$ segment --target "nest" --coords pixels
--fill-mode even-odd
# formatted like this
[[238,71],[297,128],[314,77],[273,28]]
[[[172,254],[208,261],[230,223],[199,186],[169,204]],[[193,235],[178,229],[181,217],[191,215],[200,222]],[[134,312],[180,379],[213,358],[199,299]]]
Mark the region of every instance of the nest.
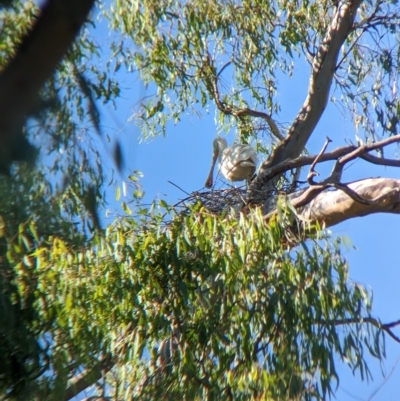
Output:
[[249,191],[245,185],[238,187],[233,187],[200,191],[196,191],[192,193],[187,197],[179,201],[175,206],[176,207],[183,209],[183,212],[187,211],[189,207],[200,202],[209,212],[217,214],[231,210],[232,208],[237,211],[244,211],[250,203],[254,206],[263,204],[275,196],[285,194],[289,194],[301,188],[301,182],[296,182],[295,184],[284,181],[280,183],[279,187],[268,191],[263,191],[263,193],[256,197],[251,199],[251,202],[248,201],[248,195]]
[[236,209],[240,209],[247,204],[246,200],[246,196],[247,190],[244,188],[240,188],[230,187],[232,188],[214,190],[201,192],[194,192],[188,202],[192,201],[191,203],[199,202],[208,210],[213,213],[219,214],[224,211],[228,211],[232,208]]

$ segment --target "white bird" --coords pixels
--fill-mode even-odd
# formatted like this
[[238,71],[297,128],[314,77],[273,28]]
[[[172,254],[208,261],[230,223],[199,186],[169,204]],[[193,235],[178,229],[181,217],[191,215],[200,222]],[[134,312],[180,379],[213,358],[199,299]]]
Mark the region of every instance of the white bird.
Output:
[[257,162],[257,155],[255,151],[251,146],[242,144],[233,145],[227,148],[227,141],[221,137],[216,137],[213,142],[213,154],[211,166],[209,174],[205,183],[205,187],[211,188],[213,184],[213,171],[217,158],[219,162],[219,170],[226,179],[230,181],[241,181],[245,179],[250,179],[253,175],[255,171]]

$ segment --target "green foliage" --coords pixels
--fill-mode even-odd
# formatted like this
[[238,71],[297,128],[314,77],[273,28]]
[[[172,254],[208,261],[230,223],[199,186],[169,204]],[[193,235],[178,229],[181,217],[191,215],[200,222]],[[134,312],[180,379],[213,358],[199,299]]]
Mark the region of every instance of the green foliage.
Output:
[[[370,315],[370,296],[362,286],[348,281],[347,265],[340,253],[340,241],[314,240],[303,241],[290,216],[282,212],[280,220],[273,220],[266,224],[258,212],[238,219],[233,215],[215,217],[197,206],[166,221],[159,212],[124,218],[109,226],[104,236],[96,237],[85,246],[69,244],[57,235],[33,248],[21,248],[6,258],[17,275],[13,281],[21,299],[27,299],[34,289],[33,305],[41,323],[37,334],[41,337],[51,336],[47,355],[54,378],[50,399],[60,399],[68,374],[66,367],[91,366],[98,354],[111,355],[117,362],[113,374],[106,379],[115,396],[124,399],[227,399],[320,399],[333,392],[337,377],[335,354],[353,369],[368,377],[369,373],[364,356],[364,346],[370,348],[379,358],[383,351],[381,331],[371,326],[367,332],[361,319]],[[171,339],[170,357],[161,356],[161,348],[166,339]],[[287,244],[289,239],[300,244],[294,251]],[[159,210],[171,214],[172,209],[164,203]],[[13,250],[20,240],[16,238],[9,245]],[[24,226],[21,235],[27,231],[29,227]]]
[[50,236],[63,236],[72,247],[73,242],[82,243],[83,238],[72,222],[62,218],[62,209],[51,195],[51,186],[39,172],[31,172],[22,166],[15,169],[13,178],[0,176],[0,192],[2,200],[0,207],[0,309],[0,350],[2,357],[0,387],[0,395],[6,392],[28,395],[30,384],[48,368],[48,346],[43,336],[51,327],[51,318],[47,317],[46,306],[43,302],[42,294],[38,289],[35,260],[31,253],[47,241]]
[[[384,356],[384,338],[377,321],[371,320],[371,293],[348,279],[348,266],[341,253],[341,239],[323,238],[320,227],[302,228],[288,210],[280,208],[276,218],[266,222],[257,210],[239,217],[229,213],[215,217],[197,205],[178,213],[163,201],[149,209],[139,204],[144,194],[135,171],[131,176],[133,202],[120,203],[125,215],[100,231],[105,177],[104,162],[98,146],[103,135],[97,108],[99,103],[116,102],[121,93],[116,77],[122,65],[135,70],[156,95],[140,105],[137,115],[144,137],[164,133],[168,122],[178,122],[183,112],[209,112],[213,101],[219,108],[217,119],[218,129],[237,127],[242,141],[247,142],[252,136],[259,140],[258,150],[271,151],[261,137],[269,129],[257,119],[234,117],[231,111],[249,107],[271,114],[280,112],[277,88],[283,74],[291,75],[299,54],[314,55],[335,9],[332,1],[129,1],[114,1],[109,11],[102,1],[98,4],[119,37],[112,44],[103,70],[100,62],[102,49],[91,35],[97,24],[84,31],[41,92],[41,100],[25,128],[28,139],[40,149],[43,161],[35,171],[21,164],[13,166],[10,178],[0,176],[0,353],[0,398],[58,400],[68,396],[69,382],[86,368],[94,377],[99,360],[105,357],[111,364],[97,380],[114,399],[265,400],[325,399],[332,395],[339,380],[336,365],[339,359],[364,378],[371,377],[365,358],[368,353],[380,359]],[[349,35],[337,67],[335,96],[353,112],[354,122],[372,136],[377,122],[387,134],[397,133],[399,106],[396,99],[398,62],[396,29],[399,20],[391,2],[365,3],[361,6],[355,29]],[[0,1],[0,66],[4,66],[16,50],[23,34],[27,32],[38,10],[32,1]],[[118,170],[124,166],[119,144],[113,155]],[[393,47],[384,48],[382,38],[393,40]],[[372,31],[372,36],[364,40],[359,34]]]
[[[124,33],[113,45],[113,54],[131,70],[133,65],[143,80],[154,88],[155,95],[142,104],[135,117],[145,136],[165,133],[167,121],[179,121],[181,115],[189,109],[200,113],[210,109],[209,103],[221,101],[224,107],[235,109],[248,107],[274,114],[279,112],[282,106],[276,90],[283,74],[291,76],[295,62],[299,62],[299,55],[304,54],[310,65],[336,10],[334,1],[254,1],[250,0],[238,2],[232,1],[132,1],[126,2],[116,1],[109,12],[105,11],[114,30]],[[349,35],[337,64],[335,79],[335,92],[331,99],[349,112],[355,126],[363,130],[367,138],[373,141],[376,137],[376,125],[380,127],[379,135],[397,133],[399,110],[396,98],[398,90],[397,73],[399,67],[397,30],[400,21],[396,2],[365,2],[360,7],[355,28]],[[249,127],[245,118],[236,118],[219,108],[219,129],[236,129],[243,140],[252,134],[257,139],[269,129],[254,118]]]

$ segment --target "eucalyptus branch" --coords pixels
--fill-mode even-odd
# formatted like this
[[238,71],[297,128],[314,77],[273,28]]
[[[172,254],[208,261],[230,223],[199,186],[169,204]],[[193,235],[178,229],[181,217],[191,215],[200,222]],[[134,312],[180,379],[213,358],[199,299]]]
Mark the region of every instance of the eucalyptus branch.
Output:
[[[79,374],[73,377],[69,380],[65,395],[64,400],[67,401],[73,398],[81,392],[95,383],[114,367],[117,361],[116,358],[111,355],[107,355],[100,358],[100,359],[95,365],[84,370]],[[126,344],[126,339],[129,334],[134,332],[132,321],[126,326],[124,330],[120,335],[118,341],[120,342],[117,353],[125,354]]]
[[352,151],[344,155],[337,160],[333,168],[331,175],[323,183],[339,183],[341,178],[342,172],[344,167],[347,163],[356,159],[366,154],[367,152],[378,149],[381,149],[386,146],[400,141],[400,135],[395,135],[397,136],[390,137],[381,141],[376,142],[371,144],[367,144],[360,146],[356,148]]
[[[267,123],[272,133],[275,137],[281,141],[284,140],[284,136],[281,134],[279,129],[275,122],[267,113],[255,110],[248,108],[237,108],[230,105],[226,105],[220,98],[220,95],[218,85],[218,79],[223,70],[232,62],[229,61],[224,65],[218,73],[214,75],[211,85],[208,85],[211,90],[212,95],[215,103],[218,109],[223,113],[227,115],[232,115],[239,118],[247,116],[260,118],[264,119]],[[209,69],[214,70],[214,66],[212,65],[211,58],[207,51],[206,62]]]
[[115,366],[116,362],[111,356],[104,356],[98,363],[92,367],[86,369],[78,375],[73,378],[69,381],[68,386],[65,393],[64,400],[67,401],[71,399],[90,386],[96,382],[101,379],[102,375],[103,375],[109,371]]
[[377,165],[381,165],[389,167],[400,167],[400,160],[383,158],[372,155],[368,153],[364,154],[359,157],[364,160]]
[[[316,195],[320,192],[321,187],[328,188],[334,188],[342,191],[352,199],[355,201],[364,205],[371,206],[376,205],[395,194],[400,192],[400,188],[393,188],[374,198],[368,199],[361,196],[347,185],[340,182],[344,166],[349,162],[365,154],[369,151],[379,149],[396,142],[400,141],[400,134],[375,143],[367,145],[363,145],[356,148],[338,159],[332,171],[331,175],[320,183],[315,183],[312,178],[317,174],[313,169],[324,152],[330,140],[328,137],[321,151],[317,156],[311,166],[307,179],[311,189],[311,187],[317,185]],[[309,199],[310,195],[306,198]]]
[[380,322],[379,320],[371,317],[366,317],[362,318],[352,318],[336,320],[326,321],[321,321],[320,324],[332,324],[336,326],[350,324],[360,324],[367,323],[372,325],[375,327],[384,331],[397,342],[400,343],[400,337],[394,334],[391,329],[395,327],[400,326],[400,320],[385,324]]
[[371,15],[366,18],[365,18],[358,23],[354,25],[354,29],[356,29],[362,27],[366,24],[370,23],[370,21],[376,17],[380,7],[382,3],[382,0],[379,0],[376,4],[374,11],[371,14]]
[[225,63],[217,74],[216,77],[218,78],[222,73],[225,69],[226,68],[233,62],[229,61]]
[[[351,2],[339,1],[336,11],[328,28],[324,37],[321,41],[313,61],[307,96],[292,125],[286,137],[275,149],[267,161],[261,167],[261,171],[265,170],[285,160],[298,157],[315,128],[321,116],[325,109],[328,99],[334,73],[340,51],[344,43],[352,29],[357,10],[361,3],[361,0],[356,0]],[[257,177],[251,189],[255,192],[254,196],[257,197],[257,192],[268,187],[272,184],[263,180],[263,175]]]
[[[300,191],[291,196],[287,197],[289,201],[294,208],[300,208],[304,206],[309,204],[316,196],[325,190],[329,186],[325,185],[321,185],[317,184],[311,186],[304,190]],[[269,205],[263,210],[264,214],[263,219],[267,221],[274,215],[276,215],[277,211],[276,209],[269,211]],[[299,192],[302,192],[299,196]],[[292,196],[294,195],[297,197]]]
[[315,185],[315,183],[312,178],[319,174],[316,172],[315,171],[315,167],[318,162],[321,158],[322,155],[324,154],[327,147],[330,142],[332,142],[332,140],[328,137],[327,136],[324,144],[321,150],[317,155],[312,163],[310,167],[309,173],[307,177],[307,181],[309,184],[310,185]]
[[[311,165],[307,180],[310,187],[289,195],[288,199],[291,203],[293,207],[298,208],[304,207],[314,200],[320,193],[327,189],[332,188],[342,191],[352,200],[365,206],[380,206],[388,200],[393,199],[393,196],[399,193],[400,189],[396,186],[386,188],[376,196],[371,198],[371,195],[363,196],[346,184],[340,182],[343,169],[345,164],[359,157],[377,164],[384,164],[384,160],[387,160],[388,165],[400,166],[400,161],[389,159],[384,159],[378,158],[367,153],[372,150],[381,149],[386,146],[400,141],[400,134],[372,144],[365,145],[357,147],[353,145],[336,149],[328,153],[324,153],[331,139],[327,138],[322,149],[317,155],[309,156],[303,156],[290,161],[285,161],[275,166],[264,173],[264,177],[272,178],[277,175],[292,168],[299,167],[309,164]],[[337,159],[330,176],[320,182],[315,182],[313,179],[317,174],[314,169],[319,162]],[[264,219],[268,220],[277,210],[271,210],[271,205],[268,201],[264,206]]]
[[358,157],[374,164],[395,167],[400,167],[400,160],[380,158],[370,154],[368,152],[373,150],[380,149],[386,146],[400,141],[400,135],[397,135],[372,144],[366,145],[359,147],[352,145],[337,148],[329,152],[306,156],[300,156],[294,159],[288,159],[268,169],[258,173],[260,179],[267,181],[282,173],[292,169],[306,166],[314,163],[318,156],[318,163],[332,160],[336,160],[347,155],[350,155],[348,159],[344,159],[345,163]]
[[364,33],[367,29],[365,26],[360,33],[358,35],[351,45],[347,50],[341,59],[337,64],[335,68],[335,70],[338,70],[343,62],[347,59],[348,55],[349,55],[356,45],[358,41],[363,35]]
[[244,109],[238,109],[234,110],[232,114],[238,117],[246,116],[259,117],[265,120],[269,126],[272,134],[281,141],[284,140],[284,136],[280,133],[279,129],[276,124],[274,120],[267,114],[263,112],[258,111],[247,108],[242,108]]
[[[287,159],[264,171],[259,173],[258,174],[262,180],[269,180],[282,173],[286,171],[312,164],[318,155],[310,155],[308,156],[300,156],[294,159]],[[319,162],[323,162],[331,160],[336,160],[340,157],[356,149],[356,146],[352,145],[347,146],[338,148],[326,153],[322,154],[319,158]]]
[[340,161],[341,164],[345,164],[349,162],[350,161],[354,160],[358,157],[360,157],[368,152],[372,151],[373,150],[381,149],[384,147],[394,143],[400,142],[400,135],[396,135],[374,143],[368,144],[363,145],[358,147],[353,151],[346,155],[341,158]]

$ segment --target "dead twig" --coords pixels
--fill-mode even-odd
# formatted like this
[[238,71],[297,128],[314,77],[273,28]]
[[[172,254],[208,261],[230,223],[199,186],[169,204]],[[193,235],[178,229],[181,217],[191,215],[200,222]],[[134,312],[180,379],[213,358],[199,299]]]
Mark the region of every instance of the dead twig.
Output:
[[333,141],[328,137],[327,136],[324,144],[321,150],[315,158],[310,167],[309,173],[307,177],[307,181],[310,186],[312,185],[316,185],[316,184],[313,179],[314,177],[318,175],[318,174],[319,173],[315,172],[315,167],[316,165],[319,161],[322,155],[325,151],[328,145],[328,144]]

